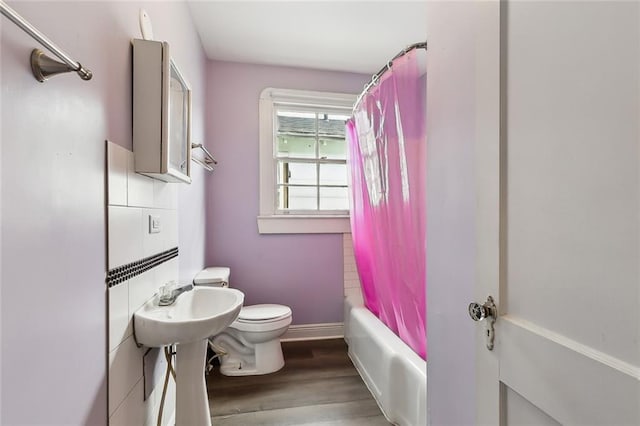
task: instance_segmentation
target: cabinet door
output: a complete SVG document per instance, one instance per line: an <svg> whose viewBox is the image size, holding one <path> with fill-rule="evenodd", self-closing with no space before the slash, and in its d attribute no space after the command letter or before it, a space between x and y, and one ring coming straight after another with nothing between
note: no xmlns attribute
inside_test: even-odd
<svg viewBox="0 0 640 426"><path fill-rule="evenodd" d="M190 176L190 150L191 148L189 131L190 127L190 97L191 93L179 72L173 63L171 63L170 70L169 95L168 106L169 110L168 114L169 118L168 135L168 165L170 170L176 171L186 176Z"/></svg>

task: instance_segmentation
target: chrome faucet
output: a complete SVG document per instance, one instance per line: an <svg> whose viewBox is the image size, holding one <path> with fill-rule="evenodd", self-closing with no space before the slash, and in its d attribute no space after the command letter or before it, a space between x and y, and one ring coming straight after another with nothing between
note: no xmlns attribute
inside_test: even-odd
<svg viewBox="0 0 640 426"><path fill-rule="evenodd" d="M194 287L192 283L187 284L179 287L174 287L175 283L171 282L164 286L159 289L159 299L158 306L168 306L174 304L177 299L182 293L193 290Z"/></svg>

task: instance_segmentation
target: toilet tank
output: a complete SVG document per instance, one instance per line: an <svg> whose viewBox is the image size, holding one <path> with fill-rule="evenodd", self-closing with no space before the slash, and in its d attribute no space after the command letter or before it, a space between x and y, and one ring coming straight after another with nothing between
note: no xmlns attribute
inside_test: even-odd
<svg viewBox="0 0 640 426"><path fill-rule="evenodd" d="M228 287L229 285L230 268L226 267L208 267L197 274L193 280L193 284L201 286L224 287Z"/></svg>

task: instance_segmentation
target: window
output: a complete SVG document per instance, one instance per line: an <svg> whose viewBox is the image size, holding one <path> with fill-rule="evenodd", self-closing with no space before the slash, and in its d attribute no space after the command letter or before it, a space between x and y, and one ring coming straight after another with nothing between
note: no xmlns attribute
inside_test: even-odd
<svg viewBox="0 0 640 426"><path fill-rule="evenodd" d="M347 147L345 136L345 122L349 117L356 97L352 95L268 88L263 91L260 98L260 212L258 223L260 233L316 233L349 232L348 210L349 206L346 157Z"/></svg>

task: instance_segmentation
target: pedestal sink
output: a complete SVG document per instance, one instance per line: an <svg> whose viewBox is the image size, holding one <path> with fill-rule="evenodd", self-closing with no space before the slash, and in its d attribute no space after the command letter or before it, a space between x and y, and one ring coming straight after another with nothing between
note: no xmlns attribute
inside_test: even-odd
<svg viewBox="0 0 640 426"><path fill-rule="evenodd" d="M226 288L197 287L192 290L181 294L172 306L159 306L157 297L153 298L134 313L134 327L135 337L138 343L148 347L160 347L176 344L176 426L202 425L211 426L211 421L204 372L207 343L208 337L219 333L230 325L237 318L244 300L244 294L238 290Z"/></svg>

